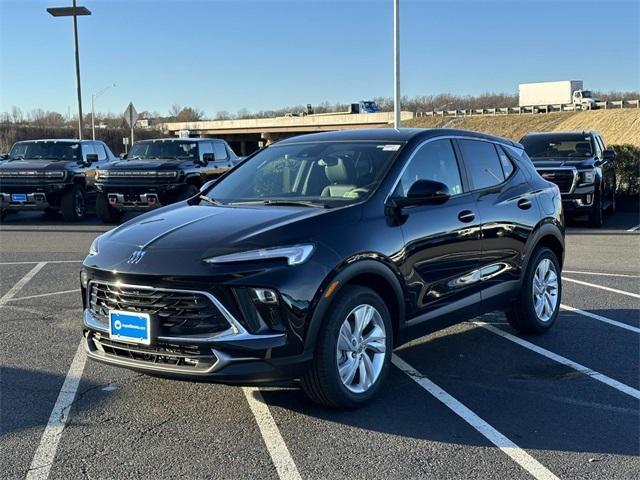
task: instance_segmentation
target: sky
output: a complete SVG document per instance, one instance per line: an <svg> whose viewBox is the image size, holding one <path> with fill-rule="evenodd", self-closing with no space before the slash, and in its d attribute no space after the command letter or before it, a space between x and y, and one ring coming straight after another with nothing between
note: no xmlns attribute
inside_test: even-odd
<svg viewBox="0 0 640 480"><path fill-rule="evenodd" d="M96 111L120 113L132 100L138 111L157 111L165 115L172 104L195 106L212 118L218 111L263 110L324 101L349 103L378 96L392 97L392 0L342 1L306 0L273 1L161 0L77 0L92 11L92 16L78 18L84 111L89 111L91 95L113 83L117 85L96 99ZM517 83L565 79L584 80L586 89L601 90L640 90L640 1L557 0L465 1L400 0L401 44L401 94L411 96L444 93L472 95L488 92L517 93ZM72 22L71 18L52 18L45 8L70 4L72 0L0 0L0 113L16 106L26 112L36 109L76 112L76 98Z"/></svg>

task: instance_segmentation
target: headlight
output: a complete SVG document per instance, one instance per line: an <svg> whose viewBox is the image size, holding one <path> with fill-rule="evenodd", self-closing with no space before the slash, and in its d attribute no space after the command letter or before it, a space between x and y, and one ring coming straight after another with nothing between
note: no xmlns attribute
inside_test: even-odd
<svg viewBox="0 0 640 480"><path fill-rule="evenodd" d="M65 176L65 172L61 171L45 171L44 173L45 177L52 178L62 178Z"/></svg>
<svg viewBox="0 0 640 480"><path fill-rule="evenodd" d="M178 172L176 171L159 171L155 174L159 177L165 177L174 178L178 176Z"/></svg>
<svg viewBox="0 0 640 480"><path fill-rule="evenodd" d="M97 179L101 178L108 177L108 171L104 170L96 170L95 174L95 178Z"/></svg>
<svg viewBox="0 0 640 480"><path fill-rule="evenodd" d="M585 171L580 173L580 183L584 183L591 184L595 182L596 175L596 171L590 170L592 171Z"/></svg>
<svg viewBox="0 0 640 480"><path fill-rule="evenodd" d="M289 265L298 265L304 263L311 255L315 249L314 245L309 244L305 245L298 245L287 247L280 247L270 248L248 251L208 258L203 262L214 264L221 264L254 261L277 259L286 259Z"/></svg>
<svg viewBox="0 0 640 480"><path fill-rule="evenodd" d="M100 235L94 239L90 247L88 255L90 256L94 256L98 254L99 252L99 242L102 235Z"/></svg>

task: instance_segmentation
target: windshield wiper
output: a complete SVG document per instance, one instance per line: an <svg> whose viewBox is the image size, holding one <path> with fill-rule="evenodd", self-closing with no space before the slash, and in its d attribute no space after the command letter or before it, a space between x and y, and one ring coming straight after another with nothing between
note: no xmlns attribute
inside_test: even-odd
<svg viewBox="0 0 640 480"><path fill-rule="evenodd" d="M224 205L214 199L202 194L198 196L200 200L203 200L212 205L219 206Z"/></svg>
<svg viewBox="0 0 640 480"><path fill-rule="evenodd" d="M309 201L299 200L265 200L262 202L264 205L279 206L302 206L316 208L331 208L326 204L322 204Z"/></svg>

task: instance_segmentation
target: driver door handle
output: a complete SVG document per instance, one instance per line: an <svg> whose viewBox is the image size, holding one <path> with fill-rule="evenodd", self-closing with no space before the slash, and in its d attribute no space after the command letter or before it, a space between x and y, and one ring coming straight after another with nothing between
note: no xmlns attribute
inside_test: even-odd
<svg viewBox="0 0 640 480"><path fill-rule="evenodd" d="M531 208L532 204L530 200L523 198L517 202L517 206L521 209L526 210L530 208Z"/></svg>
<svg viewBox="0 0 640 480"><path fill-rule="evenodd" d="M464 223L468 223L474 220L475 219L475 215L472 211L468 210L462 210L458 215L459 222L460 221Z"/></svg>

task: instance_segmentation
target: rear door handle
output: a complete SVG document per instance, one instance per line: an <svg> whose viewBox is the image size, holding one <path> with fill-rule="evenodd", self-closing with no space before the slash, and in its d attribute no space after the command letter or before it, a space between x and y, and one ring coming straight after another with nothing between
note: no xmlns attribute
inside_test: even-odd
<svg viewBox="0 0 640 480"><path fill-rule="evenodd" d="M523 198L517 202L517 206L521 209L526 210L530 208L531 208L532 204L530 200Z"/></svg>
<svg viewBox="0 0 640 480"><path fill-rule="evenodd" d="M459 221L466 223L468 223L474 220L475 219L475 215L472 211L468 210L464 210L459 213L458 216Z"/></svg>

